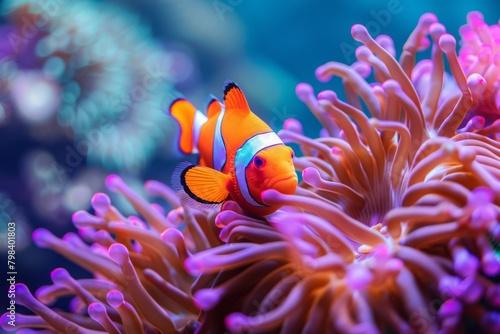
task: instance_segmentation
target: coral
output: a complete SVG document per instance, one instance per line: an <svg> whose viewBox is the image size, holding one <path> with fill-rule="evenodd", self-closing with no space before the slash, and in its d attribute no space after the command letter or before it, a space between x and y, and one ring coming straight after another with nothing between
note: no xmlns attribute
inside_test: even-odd
<svg viewBox="0 0 500 334"><path fill-rule="evenodd" d="M47 96L48 87L58 84L51 91L53 101L47 101L36 109L25 103L17 103L19 113L36 119L49 117L50 110L56 109L59 125L71 127L74 133L75 146L79 154L88 157L89 162L111 169L127 169L135 171L144 166L173 129L159 124L169 124L161 109L165 94L173 91L172 61L168 52L152 38L150 33L137 17L114 5L90 1L42 3L36 0L8 1L4 7L13 27L7 37L13 49L6 59L14 62L12 85L19 81L18 90L25 97L29 92L40 105L40 95ZM19 78L24 72L36 74L45 85L36 91L33 83L29 88ZM41 116L33 115L34 109L38 113L44 112ZM18 98L13 102L25 100Z"/></svg>
<svg viewBox="0 0 500 334"><path fill-rule="evenodd" d="M279 135L285 142L298 144L303 155L294 157L295 168L302 172L302 182L294 195L284 195L272 190L262 192L265 203L283 205L282 209L267 217L259 219L246 216L234 202L226 202L219 213L182 208L174 192L155 180L145 184L150 193L163 196L172 208L166 216L157 204L150 204L131 191L118 176L107 178L108 188L125 196L143 218L122 216L103 193L95 195L92 201L95 215L80 211L72 217L81 237L71 233L60 240L45 230L36 230L33 237L39 246L51 248L94 273L94 279L74 280L63 268L56 269L51 277L55 285L40 288L35 299L24 285L18 285L19 302L35 312L34 316L19 316L19 326L50 328L57 331L72 330L76 332L179 332L216 333L224 331L270 333L419 333L500 332L500 263L489 240L500 242L499 206L500 202L500 144L491 134L485 134L495 123L476 128L463 124L472 107L478 105L455 50L456 42L432 14L424 14L405 44L400 59L396 60L392 40L386 35L373 39L362 25L352 27L352 37L364 44L356 51L358 61L350 66L332 61L316 69L316 77L324 83L334 76L342 77L346 101L342 101L335 92L326 90L315 95L310 84L298 84L297 94L325 128L318 139L306 138L299 121L288 119ZM67 294L76 296L71 305L73 314L52 310L43 304ZM431 58L415 64L416 53L428 47L427 35L432 39ZM452 75L445 74L444 58L448 61ZM2 326L7 329L5 314Z"/></svg>

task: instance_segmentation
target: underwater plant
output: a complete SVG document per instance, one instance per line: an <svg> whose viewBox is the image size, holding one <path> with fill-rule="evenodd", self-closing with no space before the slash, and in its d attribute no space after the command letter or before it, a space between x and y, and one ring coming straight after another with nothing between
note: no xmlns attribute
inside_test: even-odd
<svg viewBox="0 0 500 334"><path fill-rule="evenodd" d="M324 127L323 135L314 139L305 136L298 120L288 119L279 135L284 142L299 144L302 155L294 156L294 164L303 176L295 194L286 195L270 189L261 193L264 204L284 206L272 215L261 218L250 217L232 201L225 202L220 211L201 211L181 206L179 199L169 187L157 181L148 181L145 186L150 193L162 196L172 209L168 211L139 197L116 175L108 177L107 186L112 191L118 191L130 201L142 217L125 217L113 207L105 194L96 194L91 201L95 214L79 211L72 217L80 236L71 233L60 239L45 230L35 230L33 237L39 246L55 250L95 274L93 279L73 279L65 269L56 269L52 275L53 285L39 288L34 298L26 286L17 284L18 301L36 314L18 316L17 326L83 333L228 332L289 333L415 333L500 332L500 262L492 246L500 241L499 209L500 203L500 144L494 136L495 122L476 128L463 123L480 103L471 86L475 73L466 74L456 52L456 42L432 14L425 14L420 19L397 60L392 40L387 36L371 37L363 25L354 25L351 31L354 39L364 44L356 52L358 61L350 66L332 61L317 68L316 77L324 83L334 76L342 77L346 101L340 100L335 92L326 90L316 95L310 85L302 83L297 86L296 93ZM70 313L52 309L46 306L61 296L74 296ZM416 53L429 46L427 35L432 41L431 58L415 64ZM7 313L3 315L2 328L9 330ZM445 57L452 73L445 74Z"/></svg>

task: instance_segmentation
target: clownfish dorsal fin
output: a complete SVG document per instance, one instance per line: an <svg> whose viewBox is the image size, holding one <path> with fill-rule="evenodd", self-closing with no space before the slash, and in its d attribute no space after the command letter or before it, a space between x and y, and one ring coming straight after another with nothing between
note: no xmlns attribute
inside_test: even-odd
<svg viewBox="0 0 500 334"><path fill-rule="evenodd" d="M215 96L211 95L209 95L209 98L206 111L207 113L207 117L210 118L219 113L222 109L222 105Z"/></svg>
<svg viewBox="0 0 500 334"><path fill-rule="evenodd" d="M224 89L224 103L226 110L233 110L245 113L249 113L250 109L247 101L244 94L238 86L234 82L230 81L226 81Z"/></svg>
<svg viewBox="0 0 500 334"><path fill-rule="evenodd" d="M199 208L209 208L221 204L229 198L228 183L230 176L208 167L194 165L188 162L182 162L176 167L172 176L172 187L177 193L182 203L190 207Z"/></svg>

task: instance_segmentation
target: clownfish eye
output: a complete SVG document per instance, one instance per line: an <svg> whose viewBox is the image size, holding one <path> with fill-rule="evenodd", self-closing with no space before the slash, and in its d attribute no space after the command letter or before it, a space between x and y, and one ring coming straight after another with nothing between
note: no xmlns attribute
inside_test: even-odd
<svg viewBox="0 0 500 334"><path fill-rule="evenodd" d="M255 166L259 169L263 168L265 165L265 160L262 158L258 156L256 156L255 158L254 156L253 162Z"/></svg>

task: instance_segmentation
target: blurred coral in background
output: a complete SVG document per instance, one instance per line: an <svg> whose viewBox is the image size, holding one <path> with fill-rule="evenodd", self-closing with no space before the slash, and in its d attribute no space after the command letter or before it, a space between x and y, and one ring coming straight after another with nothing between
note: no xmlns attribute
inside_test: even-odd
<svg viewBox="0 0 500 334"><path fill-rule="evenodd" d="M140 21L139 17L116 5L91 1L45 1L27 0L3 2L4 23L0 28L0 126L4 134L3 139L13 144L3 150L21 156L17 161L12 155L4 160L3 166L17 170L16 178L26 186L24 194L13 197L21 197L21 202L29 203L36 218L51 224L66 225L71 212L85 207L93 193L101 190L106 171L119 170L130 179L136 179L158 154L165 156L172 152L170 137L176 131L172 123L162 112L162 105L175 95L175 84L189 78L193 66L180 51L170 54L163 43L153 38L150 29ZM14 177L1 176L0 185L16 193ZM183 78L172 72L174 67L178 71L186 70ZM30 146L26 153L21 153L25 146Z"/></svg>
<svg viewBox="0 0 500 334"><path fill-rule="evenodd" d="M111 4L98 4L88 1L43 3L33 0L29 1L11 1L4 7L11 24L5 38L12 46L3 66L6 72L5 95L10 93L9 102L3 107L17 113L18 118L37 132L52 136L60 129L69 127L74 140L76 154L88 158L89 162L109 168L134 170L143 167L166 139L169 128L166 124L166 118L158 107L166 96L173 91L172 59L159 43L155 42L147 29L139 24L139 18Z"/></svg>
<svg viewBox="0 0 500 334"><path fill-rule="evenodd" d="M30 235L35 228L44 226L59 234L69 231L71 214L76 210L89 208L89 202L94 193L104 190L104 180L110 171L119 171L134 188L144 182L141 173L150 172L155 161L175 159L171 137L177 131L162 109L176 93L175 85L188 82L193 86L197 85L192 76L196 71L190 56L181 50L170 47L167 42L154 37L150 27L139 15L120 5L94 1L60 1L15 0L2 2L0 22L0 218L0 248L7 253L7 224L13 221L16 225L16 244L19 279L39 285L44 280L31 272L42 272L61 260L49 254L43 254L34 246ZM113 198L121 211L132 215L133 209L126 201Z"/></svg>
<svg viewBox="0 0 500 334"><path fill-rule="evenodd" d="M499 209L500 205L500 145L497 138L496 93L496 62L489 67L483 58L494 59L496 50L490 42L495 39L499 26L487 26L479 12L471 12L461 33L465 42L457 57L457 42L433 14L423 14L404 46L398 61L394 40L385 34L373 39L365 26L357 24L351 29L352 37L363 44L356 49L356 61L351 66L335 61L320 66L314 74L323 83L335 76L342 79L345 101L330 89L316 95L312 86L301 82L296 88L297 94L324 127L318 139L306 135L305 124L294 118L287 119L278 135L286 142L295 144L301 151L293 161L303 180L295 195L284 195L272 190L262 193L265 203L285 205L281 210L263 219L248 217L233 201L226 202L220 211L201 211L182 206L174 192L160 181L147 181L143 188L155 201L148 201L116 174L106 177L108 191L123 195L139 215L123 213L105 193L96 193L90 201L94 212L78 211L72 217L79 234L71 232L60 238L44 228L34 230L33 239L39 247L52 249L93 274L93 278L75 278L63 267L53 270L50 285L41 286L33 296L26 284L17 284L17 302L32 311L35 315L17 315L18 327L47 329L52 332L93 333L218 333L222 332L295 333L498 333L500 329L500 261L495 249L500 241ZM73 297L64 311L52 306L60 297ZM417 53L430 49L430 57L417 61ZM9 330L7 313L2 317L2 328Z"/></svg>

